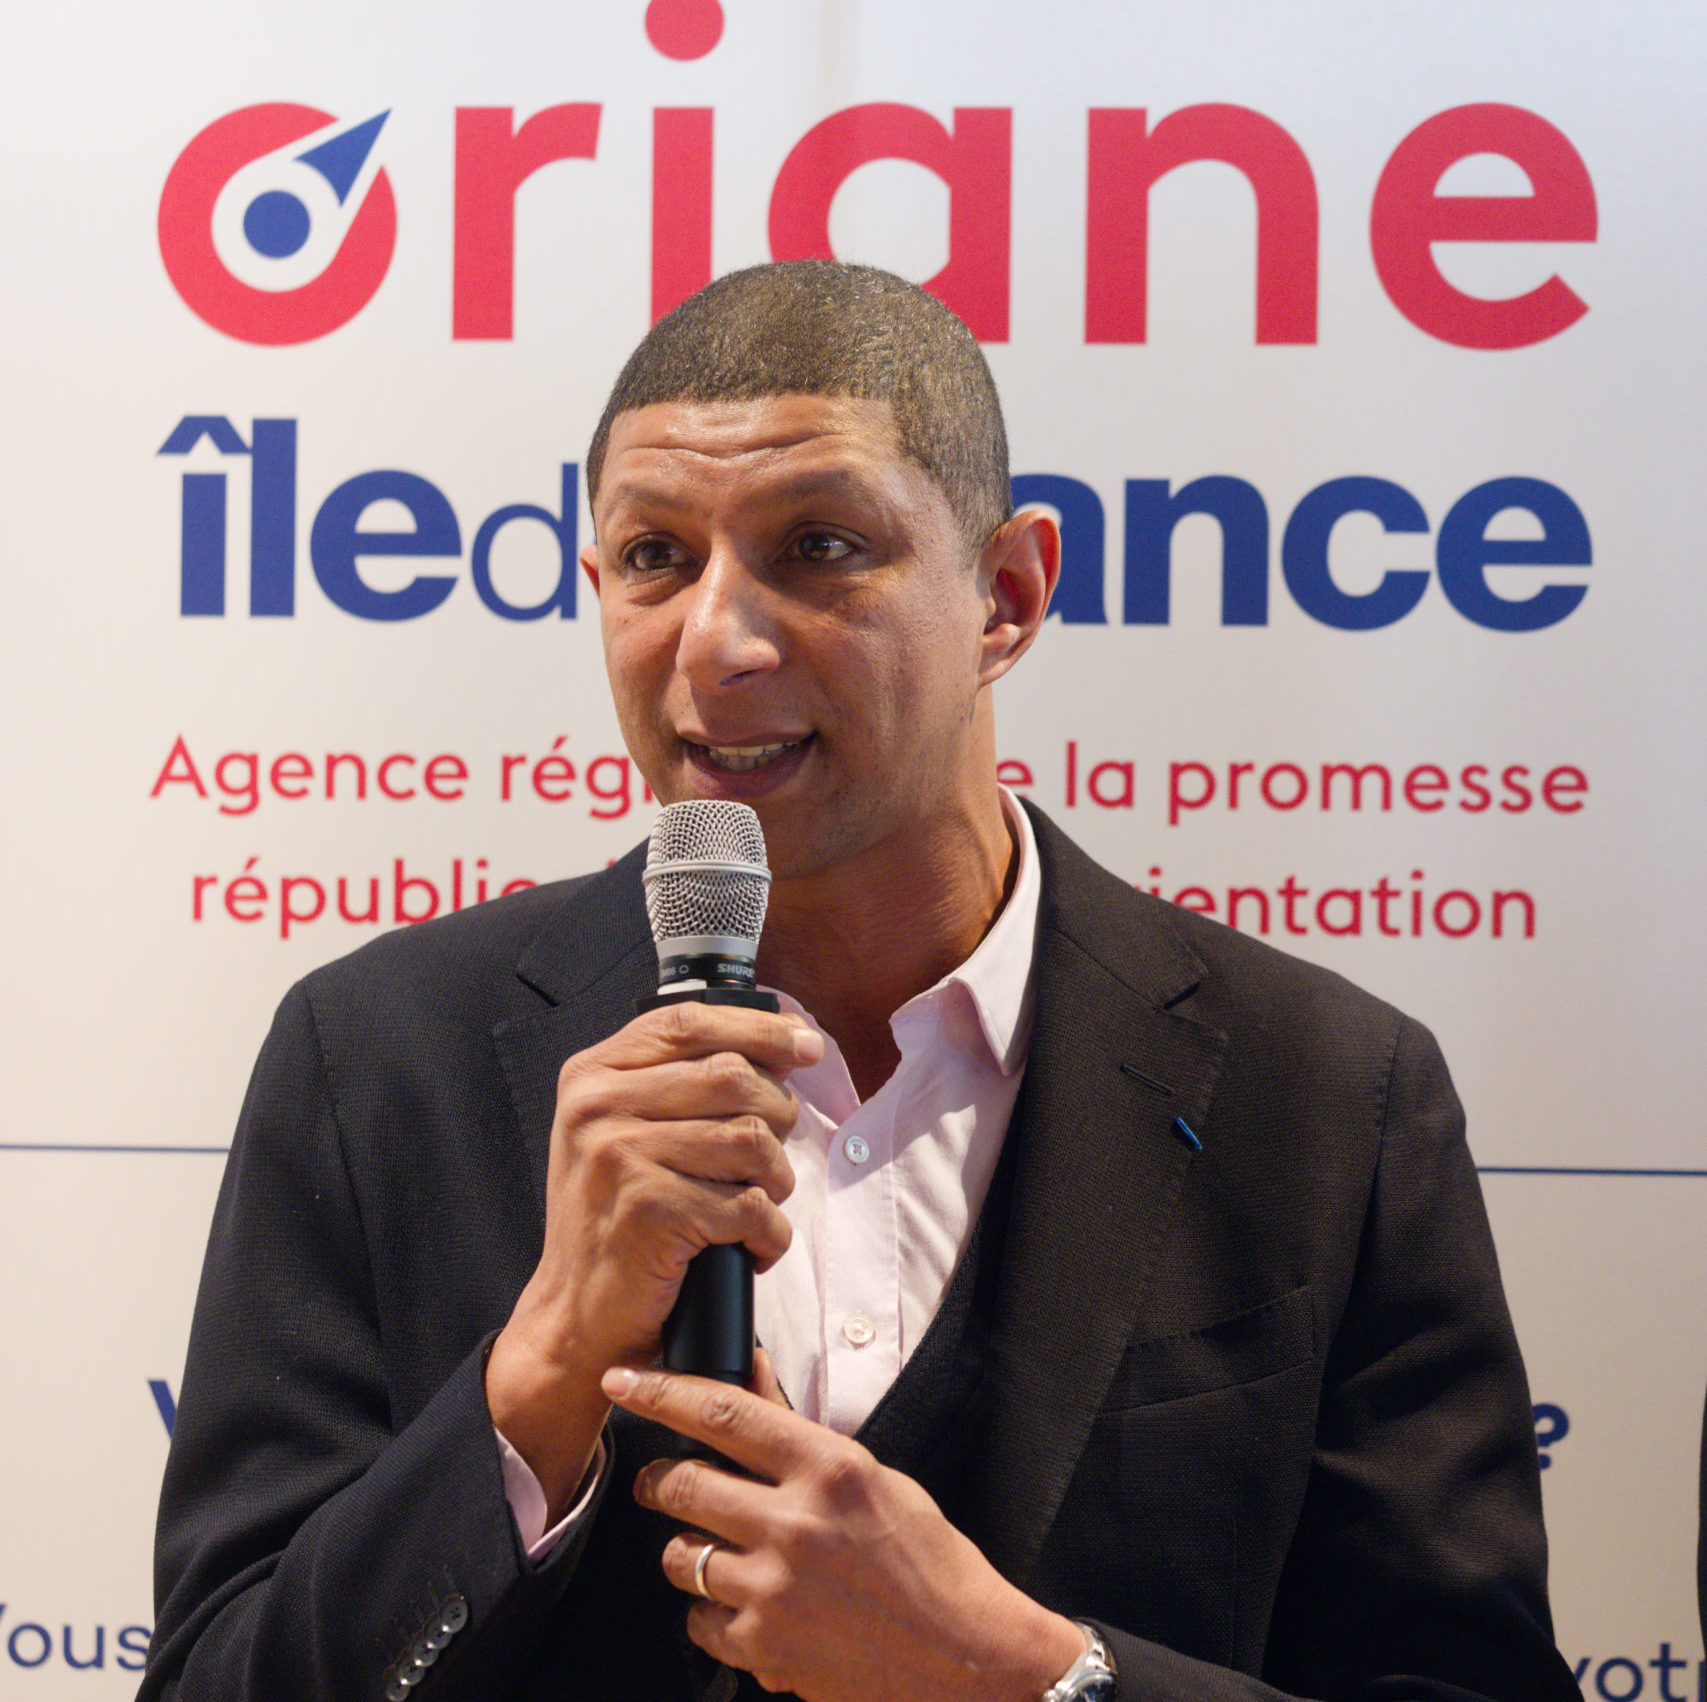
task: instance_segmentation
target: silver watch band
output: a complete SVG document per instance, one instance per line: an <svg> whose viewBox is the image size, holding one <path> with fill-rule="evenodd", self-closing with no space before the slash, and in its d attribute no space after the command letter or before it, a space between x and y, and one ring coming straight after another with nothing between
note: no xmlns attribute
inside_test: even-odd
<svg viewBox="0 0 1707 1702"><path fill-rule="evenodd" d="M1085 1637L1086 1648L1062 1676L1041 1698L1039 1702L1111 1702L1117 1692L1117 1674L1111 1650L1094 1628L1083 1622L1074 1622Z"/></svg>

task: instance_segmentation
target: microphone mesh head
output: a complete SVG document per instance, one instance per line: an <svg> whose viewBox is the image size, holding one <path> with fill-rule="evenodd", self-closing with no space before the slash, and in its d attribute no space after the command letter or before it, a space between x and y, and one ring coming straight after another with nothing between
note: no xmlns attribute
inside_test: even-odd
<svg viewBox="0 0 1707 1702"><path fill-rule="evenodd" d="M755 955L765 916L770 878L762 829L755 812L746 805L728 800L696 799L667 805L652 828L644 878L648 916L655 943L702 936L751 941Z"/></svg>

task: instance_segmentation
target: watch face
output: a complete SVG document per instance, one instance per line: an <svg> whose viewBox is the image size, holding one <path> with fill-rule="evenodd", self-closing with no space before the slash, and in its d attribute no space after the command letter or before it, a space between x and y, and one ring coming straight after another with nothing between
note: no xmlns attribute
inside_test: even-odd
<svg viewBox="0 0 1707 1702"><path fill-rule="evenodd" d="M1087 1649L1057 1684L1046 1695L1044 1702L1114 1702L1118 1692L1118 1682L1112 1654L1098 1630L1084 1622L1076 1622L1086 1638Z"/></svg>

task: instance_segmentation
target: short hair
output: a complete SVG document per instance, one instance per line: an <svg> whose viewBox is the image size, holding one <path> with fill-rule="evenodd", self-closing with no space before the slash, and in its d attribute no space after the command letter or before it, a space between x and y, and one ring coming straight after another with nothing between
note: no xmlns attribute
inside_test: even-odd
<svg viewBox="0 0 1707 1702"><path fill-rule="evenodd" d="M590 503L596 496L612 424L624 412L662 403L741 401L788 395L843 397L889 404L901 451L929 474L945 496L969 545L975 548L1013 514L1007 440L996 388L978 341L953 312L920 287L879 268L835 261L803 260L756 266L724 275L701 289L652 327L622 368L594 434L585 469Z"/></svg>

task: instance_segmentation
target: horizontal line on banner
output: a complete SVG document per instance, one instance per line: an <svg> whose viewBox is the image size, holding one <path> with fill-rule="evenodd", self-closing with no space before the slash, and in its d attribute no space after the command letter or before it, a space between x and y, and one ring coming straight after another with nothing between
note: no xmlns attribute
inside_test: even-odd
<svg viewBox="0 0 1707 1702"><path fill-rule="evenodd" d="M1662 1177L1707 1177L1707 1169L1608 1167L1539 1166L1511 1166L1489 1165L1476 1167L1481 1174L1585 1176Z"/></svg>
<svg viewBox="0 0 1707 1702"><path fill-rule="evenodd" d="M227 1155L229 1147L193 1146L128 1145L62 1143L32 1143L0 1142L0 1151L28 1152L93 1153L103 1154L124 1153L157 1154L206 1154Z"/></svg>

